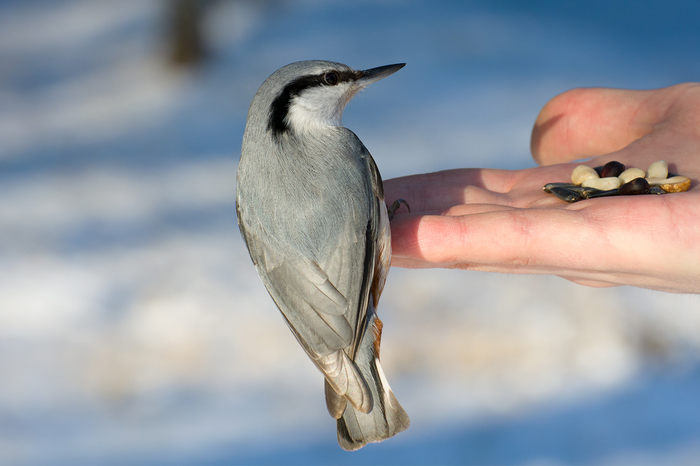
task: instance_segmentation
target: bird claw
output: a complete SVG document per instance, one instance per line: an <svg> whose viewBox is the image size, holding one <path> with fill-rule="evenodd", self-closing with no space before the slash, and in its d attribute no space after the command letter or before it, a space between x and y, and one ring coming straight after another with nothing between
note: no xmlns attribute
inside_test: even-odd
<svg viewBox="0 0 700 466"><path fill-rule="evenodd" d="M388 213L388 217L390 221L392 220L396 212L400 207L401 204L404 204L407 208L410 214L410 207L408 203L404 200L402 199L398 199L394 201L392 205L388 207L387 211Z"/></svg>

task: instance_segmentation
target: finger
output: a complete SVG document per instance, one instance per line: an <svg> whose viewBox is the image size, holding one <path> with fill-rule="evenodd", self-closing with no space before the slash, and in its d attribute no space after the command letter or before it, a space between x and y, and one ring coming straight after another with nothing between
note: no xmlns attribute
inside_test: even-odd
<svg viewBox="0 0 700 466"><path fill-rule="evenodd" d="M397 217L392 224L392 247L394 256L414 258L428 262L446 265L462 263L466 268L478 264L491 264L497 266L506 266L515 265L522 266L547 264L547 260L539 260L540 243L545 237L551 248L544 247L547 251L555 250L570 251L571 236L557 231L556 225L570 225L573 231L576 224L582 224L580 216L573 212L566 210L562 211L509 209L461 216L411 216Z"/></svg>
<svg viewBox="0 0 700 466"><path fill-rule="evenodd" d="M462 216L480 214L501 211L512 210L515 208L506 205L488 204L460 204L452 207L444 212L443 215L450 216Z"/></svg>
<svg viewBox="0 0 700 466"><path fill-rule="evenodd" d="M480 264L496 267L518 266L523 269L544 268L550 271L605 270L606 264L614 267L617 274L627 269L636 270L642 265L658 269L658 264L643 264L645 255L660 253L660 249L669 249L668 245L658 243L653 236L639 233L647 231L648 220L641 220L650 216L661 222L671 224L672 218L662 219L653 217L672 210L663 205L669 201L660 196L648 196L643 199L631 196L608 199L603 202L585 202L563 205L555 209L547 208L497 210L460 216L405 216L392 222L392 245L394 256L413 258L439 264L462 264L467 268ZM671 248L662 254L669 257L675 254ZM672 257L680 264L687 260L682 257ZM628 257L636 257L637 263L629 264Z"/></svg>
<svg viewBox="0 0 700 466"><path fill-rule="evenodd" d="M407 258L393 255L391 265L393 267L418 269L427 268L445 268L462 269L483 272L522 274L555 275L567 280L581 285L598 288L605 287L617 286L634 282L633 278L625 274L616 275L612 274L601 274L589 271L574 272L555 268L533 267L526 267L510 265L493 266L481 264L469 264L468 266L460 263L456 264L436 264L412 258Z"/></svg>
<svg viewBox="0 0 700 466"><path fill-rule="evenodd" d="M464 199L463 189L469 186L495 192L505 192L509 189L511 172L503 170L468 169L455 169L396 178L384 181L385 200L390 203L394 199L405 199L410 203L412 212L420 212L452 207L450 206L463 203Z"/></svg>
<svg viewBox="0 0 700 466"><path fill-rule="evenodd" d="M700 264L697 260L697 244L688 240L687 229L700 230L695 221L700 213L700 204L694 202L697 191L664 196L625 196L581 202L556 209L510 209L460 216L406 216L392 222L392 247L396 266L422 267L421 262L434 266L511 273L543 273L559 275L580 283L627 284L669 291L700 290L700 282L696 279ZM688 246L677 247L679 242Z"/></svg>
<svg viewBox="0 0 700 466"><path fill-rule="evenodd" d="M502 273L525 274L554 275L580 285L598 288L617 286L634 283L639 279L639 275L624 273L615 274L607 273L601 273L594 271L573 271L554 268L537 267L533 266L526 267L511 265L492 266L480 264L471 264L467 266L463 264L436 264L417 259L393 256L391 264L393 267L410 268L416 269L423 268L452 268L473 270L473 271ZM646 282L644 287L652 289L668 289L668 284L661 280L652 279Z"/></svg>
<svg viewBox="0 0 700 466"><path fill-rule="evenodd" d="M404 199L409 203L412 213L444 213L454 206L466 204L488 204L520 207L531 204L541 197L543 185L551 181L569 179L572 168L563 166L557 167L540 167L524 170L462 169L437 172L391 179L384 182L385 199L389 203L396 199Z"/></svg>
<svg viewBox="0 0 700 466"><path fill-rule="evenodd" d="M573 89L557 96L547 103L538 116L532 132L531 147L533 158L541 165L560 163L609 153L620 150L632 142L651 132L664 117L669 93L666 89L651 91L635 91L600 88Z"/></svg>
<svg viewBox="0 0 700 466"><path fill-rule="evenodd" d="M480 205L508 205L510 201L509 196L489 191L485 189L473 186L453 185L428 185L424 184L416 187L412 193L399 198L406 200L410 207L410 213L428 215L447 215L455 206L459 206L475 204ZM409 212L405 209L404 214ZM394 199L393 196L387 199Z"/></svg>

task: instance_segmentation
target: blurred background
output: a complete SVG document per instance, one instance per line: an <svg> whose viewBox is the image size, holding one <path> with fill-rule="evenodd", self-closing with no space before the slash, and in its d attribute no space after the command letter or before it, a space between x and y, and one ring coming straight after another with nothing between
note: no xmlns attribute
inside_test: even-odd
<svg viewBox="0 0 700 466"><path fill-rule="evenodd" d="M248 105L259 85L277 68L300 59L329 59L360 69L406 61L402 71L370 87L349 104L343 120L372 151L384 178L457 167L521 168L534 166L529 154L529 133L540 108L556 94L581 85L655 89L700 77L700 3L693 1L352 1L10 1L0 1L0 464L57 464L525 464L700 463L700 296L674 295L631 288L589 289L549 276L512 276L461 271L391 269L379 311L385 326L381 356L388 380L413 421L409 430L386 442L346 454L336 444L335 422L326 413L321 377L294 340L257 276L239 234L235 216L235 176Z"/></svg>

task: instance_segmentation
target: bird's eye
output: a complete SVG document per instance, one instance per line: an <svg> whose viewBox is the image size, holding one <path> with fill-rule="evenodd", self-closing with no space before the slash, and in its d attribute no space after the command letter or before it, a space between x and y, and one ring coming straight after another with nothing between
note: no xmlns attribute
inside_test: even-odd
<svg viewBox="0 0 700 466"><path fill-rule="evenodd" d="M323 78L325 83L332 86L337 84L338 82L338 77L336 73L330 72L325 74Z"/></svg>

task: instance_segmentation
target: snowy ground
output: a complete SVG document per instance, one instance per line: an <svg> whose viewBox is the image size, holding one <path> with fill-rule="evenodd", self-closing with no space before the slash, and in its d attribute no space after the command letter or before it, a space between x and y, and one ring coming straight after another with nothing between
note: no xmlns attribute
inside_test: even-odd
<svg viewBox="0 0 700 466"><path fill-rule="evenodd" d="M505 1L487 2L212 2L205 18L209 59L197 70L176 70L165 63L162 1L0 1L0 463L290 463L519 464L698 463L700 454L700 298L627 288L587 289L554 277L511 276L454 271L392 269L379 311L385 324L381 358L393 389L412 419L411 429L392 440L350 454L340 450L323 399L321 378L297 345L257 277L236 228L234 203L235 173L248 104L259 84L279 66L301 59L328 59L363 68L406 61L401 72L371 87L350 104L343 120L370 148L385 177L466 166L517 168L533 166L528 153L530 128L540 108L555 94L576 86L659 87L696 79L700 73L700 6L695 2L529 2Z"/></svg>

